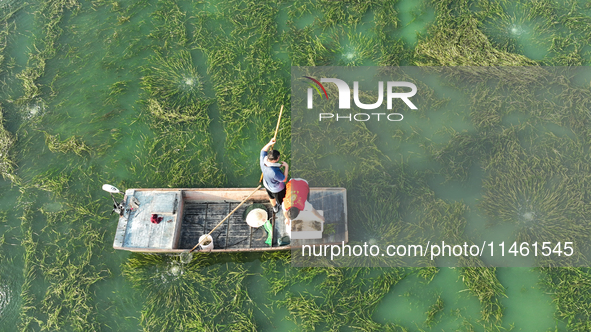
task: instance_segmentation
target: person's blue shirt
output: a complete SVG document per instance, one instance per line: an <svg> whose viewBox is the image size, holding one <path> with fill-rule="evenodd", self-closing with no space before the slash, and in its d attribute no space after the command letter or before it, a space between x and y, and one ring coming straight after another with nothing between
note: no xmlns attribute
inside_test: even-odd
<svg viewBox="0 0 591 332"><path fill-rule="evenodd" d="M285 177L279 166L266 166L264 160L267 155L267 151L262 150L260 156L260 164L261 170L263 174L263 184L270 192L277 193L281 191L285 188Z"/></svg>

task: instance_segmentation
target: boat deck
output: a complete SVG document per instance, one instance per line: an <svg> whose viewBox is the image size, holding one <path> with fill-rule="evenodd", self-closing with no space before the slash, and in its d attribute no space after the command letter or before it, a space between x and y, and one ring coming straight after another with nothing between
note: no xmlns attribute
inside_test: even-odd
<svg viewBox="0 0 591 332"><path fill-rule="evenodd" d="M240 203L229 202L186 202L185 206L179 246L180 249L191 249L197 244L201 235L208 233ZM250 227L243 219L243 214L250 204L244 204L218 228L212 234L215 249L246 249L263 247L267 246L265 242L267 238L267 234L263 227L255 228ZM270 205L267 200L267 211L270 216L272 211Z"/></svg>
<svg viewBox="0 0 591 332"><path fill-rule="evenodd" d="M129 208L129 202L131 197L135 197L140 203L140 208L133 210L126 209L124 216L120 218L117 229L114 242L114 248L131 250L138 249L169 250L175 248L178 243L180 214L178 213L182 208L183 203L182 198L182 192L178 190L159 191L157 195L150 191L138 190L126 190L125 205ZM151 214L157 214L164 219L160 223L156 224L150 222Z"/></svg>

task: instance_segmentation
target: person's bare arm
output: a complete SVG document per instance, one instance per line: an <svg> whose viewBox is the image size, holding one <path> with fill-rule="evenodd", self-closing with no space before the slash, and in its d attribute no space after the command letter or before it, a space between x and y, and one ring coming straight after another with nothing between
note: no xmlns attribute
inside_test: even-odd
<svg viewBox="0 0 591 332"><path fill-rule="evenodd" d="M272 138L262 149L262 151L268 151L270 147L276 143L276 139L274 138Z"/></svg>
<svg viewBox="0 0 591 332"><path fill-rule="evenodd" d="M289 227L290 223L290 220L287 214L287 210L286 212L283 208L282 211L283 209L283 214L285 218L285 222L287 226L288 225Z"/></svg>
<svg viewBox="0 0 591 332"><path fill-rule="evenodd" d="M287 182L288 176L288 172L289 166L286 162L282 162L282 166L284 167L284 178L283 182Z"/></svg>
<svg viewBox="0 0 591 332"><path fill-rule="evenodd" d="M315 215L324 222L325 220L325 218L321 215L319 213L314 207L312 212L315 214L313 215Z"/></svg>

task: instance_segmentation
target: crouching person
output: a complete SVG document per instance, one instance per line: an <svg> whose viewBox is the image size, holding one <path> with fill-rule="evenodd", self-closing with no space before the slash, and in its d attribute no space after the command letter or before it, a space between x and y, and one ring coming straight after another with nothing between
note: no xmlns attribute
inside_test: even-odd
<svg viewBox="0 0 591 332"><path fill-rule="evenodd" d="M325 220L312 205L308 200L310 191L307 180L296 178L289 181L286 186L286 192L282 207L286 224L290 226L290 222L298 217L301 212L311 212L323 222Z"/></svg>

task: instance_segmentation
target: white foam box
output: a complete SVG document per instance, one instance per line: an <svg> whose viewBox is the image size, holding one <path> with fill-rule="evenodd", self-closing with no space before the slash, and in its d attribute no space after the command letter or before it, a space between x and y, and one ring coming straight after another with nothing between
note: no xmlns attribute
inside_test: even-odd
<svg viewBox="0 0 591 332"><path fill-rule="evenodd" d="M291 239L318 239L322 238L323 228L324 223L317 217L312 213L301 213L296 220L291 220ZM317 210L320 215L324 216L323 210Z"/></svg>

